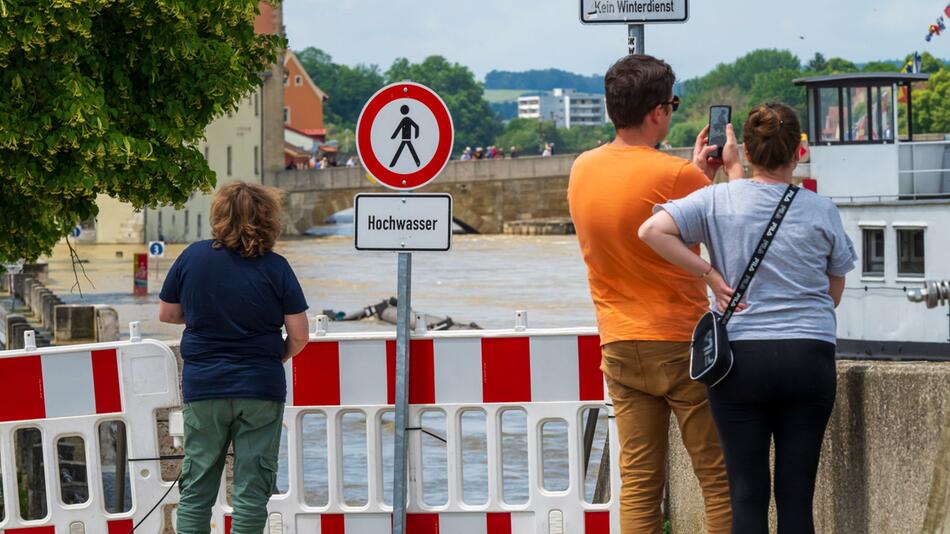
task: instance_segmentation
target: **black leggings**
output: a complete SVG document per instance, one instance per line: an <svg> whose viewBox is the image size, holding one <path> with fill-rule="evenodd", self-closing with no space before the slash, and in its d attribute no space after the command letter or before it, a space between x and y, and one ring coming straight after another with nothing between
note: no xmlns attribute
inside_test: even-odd
<svg viewBox="0 0 950 534"><path fill-rule="evenodd" d="M769 462L770 440L775 437L775 492L779 534L814 534L813 509L814 488L823 436L834 403L836 388L835 345L824 341L797 339L767 341L737 341L731 343L734 359L733 369L722 382L708 390L710 407L718 430L726 464L733 515L732 534L768 534L768 510L770 498L770 475Z"/></svg>

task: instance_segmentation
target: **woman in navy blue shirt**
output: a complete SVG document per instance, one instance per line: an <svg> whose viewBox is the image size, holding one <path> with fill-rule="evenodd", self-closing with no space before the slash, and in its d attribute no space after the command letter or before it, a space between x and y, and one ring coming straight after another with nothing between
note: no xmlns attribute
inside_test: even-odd
<svg viewBox="0 0 950 534"><path fill-rule="evenodd" d="M181 343L185 431L185 451L180 480L181 497L177 513L177 533L204 534L210 531L211 510L216 498L229 445L234 444L234 469L232 534L261 533L267 516L266 507L274 486L286 388L283 363L301 351L308 341L307 304L296 276L285 259L272 251L281 228L281 198L279 190L255 184L232 182L222 187L214 197L211 213L213 239L194 243L183 251L168 273L161 292L159 319L164 322L185 325ZM286 327L287 339L282 336L281 327Z"/></svg>

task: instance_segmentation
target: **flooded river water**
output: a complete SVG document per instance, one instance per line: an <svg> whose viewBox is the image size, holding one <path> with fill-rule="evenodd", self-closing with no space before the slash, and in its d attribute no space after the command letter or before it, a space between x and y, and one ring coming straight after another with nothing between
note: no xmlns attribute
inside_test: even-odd
<svg viewBox="0 0 950 534"><path fill-rule="evenodd" d="M594 314L586 279L586 273L575 236L455 236L452 251L444 253L416 253L413 259L412 308L434 315L449 316L459 322L474 322L485 328L512 328L515 310L527 310L530 327L594 326ZM165 273L185 245L168 245L165 258L151 261L149 275L149 296L132 297L132 253L146 251L143 245L80 245L77 249L85 270L78 275L83 297L79 295L66 246L57 247L50 259L50 288L71 303L83 302L112 305L118 312L123 336L127 336L127 322L140 320L144 336L167 340L180 338L181 327L163 324L157 321L158 296ZM353 311L396 295L396 254L360 252L354 250L351 237L316 238L281 241L275 249L287 258L299 278L313 315L327 309ZM332 323L331 331L377 331L394 329L391 325L375 321Z"/></svg>

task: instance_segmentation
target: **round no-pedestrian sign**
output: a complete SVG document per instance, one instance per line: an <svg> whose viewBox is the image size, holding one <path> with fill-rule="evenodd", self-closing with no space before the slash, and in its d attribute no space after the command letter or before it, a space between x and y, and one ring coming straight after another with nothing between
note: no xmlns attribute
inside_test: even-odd
<svg viewBox="0 0 950 534"><path fill-rule="evenodd" d="M398 190L412 190L426 185L442 171L451 156L454 137L454 128L448 108L439 96L428 87L412 82L401 82L386 86L371 97L364 107L358 120L356 134L356 148L361 161L368 173L385 186Z"/></svg>

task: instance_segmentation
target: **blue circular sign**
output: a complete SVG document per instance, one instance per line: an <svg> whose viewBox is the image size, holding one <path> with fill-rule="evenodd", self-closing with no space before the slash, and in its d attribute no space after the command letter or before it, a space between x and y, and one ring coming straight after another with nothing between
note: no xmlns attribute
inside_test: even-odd
<svg viewBox="0 0 950 534"><path fill-rule="evenodd" d="M164 245L160 242L152 242L149 247L150 255L155 256L159 256L163 255L164 249Z"/></svg>
<svg viewBox="0 0 950 534"><path fill-rule="evenodd" d="M76 226L70 231L70 235L75 238L78 238L81 234L81 228L80 226Z"/></svg>

